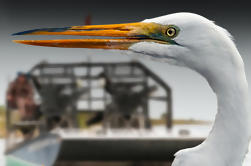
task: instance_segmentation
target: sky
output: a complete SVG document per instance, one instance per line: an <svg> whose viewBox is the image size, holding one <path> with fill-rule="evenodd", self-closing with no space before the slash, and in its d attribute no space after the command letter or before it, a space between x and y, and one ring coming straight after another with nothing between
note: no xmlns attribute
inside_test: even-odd
<svg viewBox="0 0 251 166"><path fill-rule="evenodd" d="M90 1L78 0L24 0L20 1L12 0L1 0L0 3L0 98L0 105L5 103L4 97L6 91L7 83L13 79L18 71L27 71L34 65L42 60L46 60L50 62L74 62L85 61L91 58L92 61L106 62L129 61L135 58L124 55L118 51L88 50L90 49L69 49L38 47L34 47L15 44L10 40L17 39L30 39L35 37L24 36L18 37L11 36L12 33L30 29L46 27L61 27L84 24L86 15L91 15L92 19L92 24L107 24L142 21L147 18L151 18L177 12L191 12L199 14L209 19L214 21L219 25L227 29L233 36L238 49L244 60L248 82L251 84L251 35L250 31L251 27L251 12L247 1L217 1L213 0L203 1L162 0L146 1L126 0L128 1L115 0L100 1L94 0ZM212 120L216 112L216 98L205 80L201 76L194 72L187 69L143 59L138 59L156 73L169 84L173 91L174 102L173 106L175 118L188 118ZM46 37L36 37L36 39L46 39Z"/></svg>

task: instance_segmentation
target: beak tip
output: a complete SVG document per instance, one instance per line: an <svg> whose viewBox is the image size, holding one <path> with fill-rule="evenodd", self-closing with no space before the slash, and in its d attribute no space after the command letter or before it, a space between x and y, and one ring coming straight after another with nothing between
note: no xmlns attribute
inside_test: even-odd
<svg viewBox="0 0 251 166"><path fill-rule="evenodd" d="M70 29L72 27L65 27L61 28L48 28L36 29L30 30L19 32L12 34L12 36L25 35L40 35L42 33L47 32L51 33L49 32L63 32Z"/></svg>
<svg viewBox="0 0 251 166"><path fill-rule="evenodd" d="M23 44L23 40L12 40L14 43Z"/></svg>
<svg viewBox="0 0 251 166"><path fill-rule="evenodd" d="M18 33L14 33L10 35L13 36L21 35L19 31Z"/></svg>
<svg viewBox="0 0 251 166"><path fill-rule="evenodd" d="M14 33L11 35L13 36L26 35L31 33L35 31L33 30L28 30L30 31L25 31Z"/></svg>

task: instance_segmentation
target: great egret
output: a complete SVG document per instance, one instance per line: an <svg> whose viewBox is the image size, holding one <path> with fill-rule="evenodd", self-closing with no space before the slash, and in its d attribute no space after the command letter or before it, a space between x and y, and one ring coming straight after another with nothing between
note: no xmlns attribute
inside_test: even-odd
<svg viewBox="0 0 251 166"><path fill-rule="evenodd" d="M246 153L247 153L251 130L250 123L250 113L248 109L248 86L245 74L243 61L234 43L230 34L224 29L218 26L211 21L199 15L190 13L177 13L146 20L142 22L124 24L79 26L60 28L53 28L39 29L17 33L14 35L73 35L100 36L121 37L110 39L91 39L57 40L20 40L14 42L33 45L59 47L72 47L127 50L162 62L166 62L187 67L201 74L208 82L217 97L218 105L218 110L212 130L206 140L200 145L196 147L183 150L178 152L172 166L238 166L242 165Z"/></svg>

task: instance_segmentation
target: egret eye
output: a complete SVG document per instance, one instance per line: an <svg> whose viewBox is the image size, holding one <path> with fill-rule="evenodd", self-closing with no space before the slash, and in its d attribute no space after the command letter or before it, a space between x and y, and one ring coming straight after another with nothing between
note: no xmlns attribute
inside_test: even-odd
<svg viewBox="0 0 251 166"><path fill-rule="evenodd" d="M176 34L176 29L172 27L169 27L166 31L166 35L169 37L174 37Z"/></svg>

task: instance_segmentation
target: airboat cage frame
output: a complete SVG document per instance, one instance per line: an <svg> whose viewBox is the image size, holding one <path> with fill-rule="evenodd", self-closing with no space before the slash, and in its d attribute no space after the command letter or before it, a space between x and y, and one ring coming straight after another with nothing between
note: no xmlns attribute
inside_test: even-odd
<svg viewBox="0 0 251 166"><path fill-rule="evenodd" d="M84 84L83 86L87 89L90 89L84 95L84 97L79 98L79 103L84 102L85 106L84 110L87 111L97 111L95 112L104 111L106 108L105 107L111 99L110 99L106 92L102 92L104 95L95 96L91 90L103 89L102 87L98 87L95 82L100 79L99 73L105 72L114 82L122 82L131 83L143 86L145 88L150 87L149 82L150 78L158 88L162 88L164 93L160 95L156 96L145 96L145 102L143 106L144 108L144 112L148 117L149 111L149 105L148 101L151 100L165 102L166 104L165 109L165 113L166 127L171 129L172 125L172 92L170 87L157 75L150 70L144 65L136 61L127 62L99 63L91 63L87 62L81 63L41 63L35 66L31 69L29 73L33 76L38 79L40 83L45 84L51 83L54 84L67 84L71 86L77 82ZM99 105L103 105L103 108L95 108L95 103L98 103Z"/></svg>

